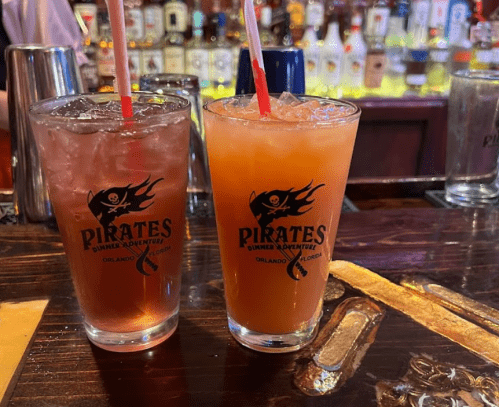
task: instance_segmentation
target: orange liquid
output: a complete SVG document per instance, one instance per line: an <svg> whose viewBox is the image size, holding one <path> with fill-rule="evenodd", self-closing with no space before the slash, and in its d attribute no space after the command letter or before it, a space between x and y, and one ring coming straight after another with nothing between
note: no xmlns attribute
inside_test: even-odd
<svg viewBox="0 0 499 407"><path fill-rule="evenodd" d="M176 312L178 308L181 276L182 246L183 248L185 194L181 191L168 194L158 189L154 198L154 204L145 211L117 218L114 224L121 230L124 223L130 225L130 232L122 239L119 231L116 239L106 238L103 228L85 205L87 196L82 196L78 203L65 201L65 197L53 192L51 196L65 250L67 254L80 306L88 323L99 329L112 332L133 332L156 326ZM147 257L157 268L156 272L149 264L143 263L143 270L148 276L138 271L137 266L138 255L145 250L148 245L150 250ZM137 245L128 246L134 253L122 245L137 241ZM149 243L143 243L150 238Z"/></svg>
<svg viewBox="0 0 499 407"><path fill-rule="evenodd" d="M268 334L283 334L306 328L317 321L321 313L323 296L328 276L328 263L331 258L359 119L345 123L314 128L283 123L257 123L230 119L205 112L205 126L217 221L228 315L238 323L251 330ZM310 189L317 187L308 200L313 202L300 209L305 214L285 216L273 220L269 225L274 230L273 239L262 237L262 230L250 207L251 198L270 191L299 191L310 184ZM291 259L302 249L299 263L308 273L303 277L297 267L292 268L295 280L286 272ZM276 248L276 244L296 245L286 255ZM284 203L282 194L275 211L285 210L291 200ZM272 207L272 202L266 202L265 208Z"/></svg>

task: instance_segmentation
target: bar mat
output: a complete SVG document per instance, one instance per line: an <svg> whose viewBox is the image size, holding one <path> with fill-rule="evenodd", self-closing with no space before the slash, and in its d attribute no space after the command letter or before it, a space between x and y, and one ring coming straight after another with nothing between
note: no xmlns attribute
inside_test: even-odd
<svg viewBox="0 0 499 407"><path fill-rule="evenodd" d="M343 202L342 205L342 212L359 212L359 210L356 206L348 197L344 196Z"/></svg>
<svg viewBox="0 0 499 407"><path fill-rule="evenodd" d="M0 303L0 402L4 396L11 380L15 373L17 368L23 357L34 333L42 317L44 311L49 301L47 298L42 300L38 300L18 302L6 302Z"/></svg>
<svg viewBox="0 0 499 407"><path fill-rule="evenodd" d="M445 191L443 190L431 190L429 191L425 191L425 198L435 206L437 207L446 208L460 208L460 206L451 203L446 201L445 196Z"/></svg>

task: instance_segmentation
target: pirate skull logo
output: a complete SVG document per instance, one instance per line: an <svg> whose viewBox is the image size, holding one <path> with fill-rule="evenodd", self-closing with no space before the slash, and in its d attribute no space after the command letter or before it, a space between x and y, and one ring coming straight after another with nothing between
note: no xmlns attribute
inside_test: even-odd
<svg viewBox="0 0 499 407"><path fill-rule="evenodd" d="M110 193L108 197L108 200L114 205L120 204L119 203L119 199L118 194L114 193Z"/></svg>
<svg viewBox="0 0 499 407"><path fill-rule="evenodd" d="M279 204L279 197L276 195L272 195L269 199L270 203L275 207L277 207Z"/></svg>

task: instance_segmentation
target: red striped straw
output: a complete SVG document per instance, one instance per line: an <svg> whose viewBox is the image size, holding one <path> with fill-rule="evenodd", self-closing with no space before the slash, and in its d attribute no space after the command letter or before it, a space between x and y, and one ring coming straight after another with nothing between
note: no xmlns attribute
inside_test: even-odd
<svg viewBox="0 0 499 407"><path fill-rule="evenodd" d="M265 116L271 113L270 101L264 66L260 40L255 13L254 9L253 0L244 0L244 14L246 29L248 40L251 63L260 112L261 116Z"/></svg>
<svg viewBox="0 0 499 407"><path fill-rule="evenodd" d="M132 102L131 97L131 88L126 39L125 26L124 9L123 0L106 0L107 2L113 40L115 62L116 78L118 87L118 91L121 99L122 114L124 118L129 118L133 116Z"/></svg>

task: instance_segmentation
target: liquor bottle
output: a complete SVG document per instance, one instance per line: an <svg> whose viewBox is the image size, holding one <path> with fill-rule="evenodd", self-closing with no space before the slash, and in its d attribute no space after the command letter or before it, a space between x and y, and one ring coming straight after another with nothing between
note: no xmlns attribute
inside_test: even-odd
<svg viewBox="0 0 499 407"><path fill-rule="evenodd" d="M494 70L499 70L499 6L489 16L489 21L491 25L492 47L492 59L490 68Z"/></svg>
<svg viewBox="0 0 499 407"><path fill-rule="evenodd" d="M372 4L367 10L367 20L365 33L368 45L365 70L364 85L368 94L374 95L378 95L380 90L386 66L385 37L387 33L390 10L385 0L374 0Z"/></svg>
<svg viewBox="0 0 499 407"><path fill-rule="evenodd" d="M231 8L228 14L227 21L227 25L226 36L229 41L236 43L240 43L241 39L242 32L244 31L243 23L242 10L240 0L232 0ZM200 3L199 0L196 1Z"/></svg>
<svg viewBox="0 0 499 407"><path fill-rule="evenodd" d="M446 94L449 89L448 63L450 54L448 43L444 35L444 28L442 22L438 21L439 26L436 28L432 28L431 37L428 43L428 59L426 67L427 78L426 87L426 93L436 95Z"/></svg>
<svg viewBox="0 0 499 407"><path fill-rule="evenodd" d="M222 10L221 9L220 0L214 0L211 9L211 13L207 17L205 37L208 43L213 43L216 39L217 32L218 26L218 20L219 14Z"/></svg>
<svg viewBox="0 0 499 407"><path fill-rule="evenodd" d="M420 48L418 49L409 49L406 58L406 66L405 81L407 88L405 95L421 96L425 84L427 79L426 74L426 64L428 57L428 50L424 48Z"/></svg>
<svg viewBox="0 0 499 407"><path fill-rule="evenodd" d="M448 40L449 46L452 46L461 42L462 42L462 32L464 28L464 23L467 22L471 15L471 11L467 0L450 0L448 10L446 23L445 30L445 36ZM468 33L468 30L465 32Z"/></svg>
<svg viewBox="0 0 499 407"><path fill-rule="evenodd" d="M401 97L406 90L405 79L405 73L406 67L404 63L405 54L407 50L406 43L407 32L405 30L406 19L409 13L409 0L398 0L392 9L388 25L388 30L385 39L385 44L387 59L386 73L383 79L382 85L383 91L383 95L389 97Z"/></svg>
<svg viewBox="0 0 499 407"><path fill-rule="evenodd" d="M470 69L477 70L485 70L490 69L492 61L492 49L491 30L491 26L489 22L478 22L476 25L475 34L474 32L475 41L473 45L472 57L470 63Z"/></svg>
<svg viewBox="0 0 499 407"><path fill-rule="evenodd" d="M200 6L200 0L196 0L192 16L193 37L186 43L185 56L185 68L187 74L198 76L202 94L210 85L209 68L209 52L204 39L203 29L205 17Z"/></svg>
<svg viewBox="0 0 499 407"><path fill-rule="evenodd" d="M80 68L81 75L85 85L86 90L89 92L97 92L99 87L99 78L97 66L97 49L96 45L92 43L89 36L84 38L83 45L83 51L86 56L88 61L83 65Z"/></svg>
<svg viewBox="0 0 499 407"><path fill-rule="evenodd" d="M135 47L137 43L143 41L144 37L144 16L142 6L142 0L124 0L125 23L127 43L132 44L132 47Z"/></svg>
<svg viewBox="0 0 499 407"><path fill-rule="evenodd" d="M109 22L105 22L100 27L100 39L97 50L97 67L99 79L99 85L98 92L113 92L114 90L115 68L113 42Z"/></svg>
<svg viewBox="0 0 499 407"><path fill-rule="evenodd" d="M99 40L98 23L97 18L98 8L95 0L77 0L73 6L73 10L76 19L82 29L83 35L86 40L88 38L90 43L95 43Z"/></svg>
<svg viewBox="0 0 499 407"><path fill-rule="evenodd" d="M320 67L320 46L318 42L317 33L312 15L309 20L310 14L307 14L307 28L303 37L299 43L299 45L303 50L304 54L305 74L305 85L306 93L312 95L317 94L320 83L319 71Z"/></svg>
<svg viewBox="0 0 499 407"><path fill-rule="evenodd" d="M285 11L284 12L284 17L283 21L281 25L281 29L279 32L279 36L277 41L279 45L289 47L294 45L293 38L293 37L290 26L291 22L291 17L289 12Z"/></svg>
<svg viewBox="0 0 499 407"><path fill-rule="evenodd" d="M426 46L428 35L428 29L430 9L430 0L413 0L411 4L411 11L408 22L407 35L407 46L411 49L419 49Z"/></svg>
<svg viewBox="0 0 499 407"><path fill-rule="evenodd" d="M127 45L128 65L130 78L131 90L134 91L139 91L139 86L140 77L142 74L142 52L140 48L136 46L136 42L132 42Z"/></svg>
<svg viewBox="0 0 499 407"><path fill-rule="evenodd" d="M444 28L446 24L448 11L449 7L449 0L431 0L430 12L428 25L429 27L429 37L428 41L430 41L436 36L445 37Z"/></svg>
<svg viewBox="0 0 499 407"><path fill-rule="evenodd" d="M305 9L304 0L287 0L286 10L290 15L290 30L292 34L293 38L293 43L298 43L304 34L305 18Z"/></svg>
<svg viewBox="0 0 499 407"><path fill-rule="evenodd" d="M313 27L315 33L318 40L322 40L322 30L324 22L324 15L325 11L324 7L323 0L308 0L305 10L305 14L307 31L309 27Z"/></svg>
<svg viewBox="0 0 499 407"><path fill-rule="evenodd" d="M234 93L233 54L232 46L226 38L226 17L225 13L218 13L216 37L215 41L210 46L209 54L210 60L209 70L211 86L213 90L213 97L216 98L232 95Z"/></svg>
<svg viewBox="0 0 499 407"><path fill-rule="evenodd" d="M166 33L164 51L164 62L165 72L183 74L185 73L185 52L184 43L185 39L184 34L187 28L187 23L186 19L187 15L187 7L186 3L180 0L170 0L164 5L165 15L165 19Z"/></svg>
<svg viewBox="0 0 499 407"><path fill-rule="evenodd" d="M343 59L343 46L340 35L339 24L335 14L332 14L327 28L327 32L320 54L320 84L319 95L337 98L342 97L340 88L342 61Z"/></svg>
<svg viewBox="0 0 499 407"><path fill-rule="evenodd" d="M363 96L363 83L365 72L365 62L367 51L367 47L364 41L361 30L362 24L362 16L359 14L354 14L352 20L351 33L344 45L344 52L342 68L342 81L343 97L348 97L359 98Z"/></svg>
<svg viewBox="0 0 499 407"><path fill-rule="evenodd" d="M144 24L145 31L144 34L144 42L143 46L148 47L160 43L164 35L165 29L163 7L163 0L144 0L143 6Z"/></svg>
<svg viewBox="0 0 499 407"><path fill-rule="evenodd" d="M483 15L483 5L482 0L473 0L473 7L472 14L470 20L470 41L474 44L476 40L476 33L482 29L478 27L478 23L482 23L486 21L486 19Z"/></svg>
<svg viewBox="0 0 499 407"><path fill-rule="evenodd" d="M324 27L324 31L327 36L327 29L334 14L334 17L338 23L340 36L342 42L346 41L346 34L350 24L350 11L346 0L327 0L325 8L325 24L328 25Z"/></svg>
<svg viewBox="0 0 499 407"><path fill-rule="evenodd" d="M261 8L260 14L259 29L259 34L261 45L264 47L277 45L277 41L274 34L271 30L272 18L272 9L269 5L265 5L265 6Z"/></svg>
<svg viewBox="0 0 499 407"><path fill-rule="evenodd" d="M466 21L462 22L462 27L460 31L460 36L450 47L451 54L450 57L451 61L450 63L449 72L452 73L461 70L468 69L469 67L472 55L472 47L473 45L469 39L469 23Z"/></svg>

